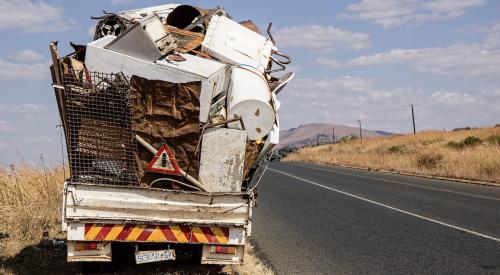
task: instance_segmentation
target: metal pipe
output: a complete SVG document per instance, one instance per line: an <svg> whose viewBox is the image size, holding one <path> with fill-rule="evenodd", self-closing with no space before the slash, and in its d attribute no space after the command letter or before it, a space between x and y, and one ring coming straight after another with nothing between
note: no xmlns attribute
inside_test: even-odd
<svg viewBox="0 0 500 275"><path fill-rule="evenodd" d="M272 22L270 22L267 29L267 33L270 39L273 43L274 44L276 45L276 43L273 36L272 37L271 30L272 26Z"/></svg>
<svg viewBox="0 0 500 275"><path fill-rule="evenodd" d="M199 188L203 191L208 192L208 191L204 185L194 178L181 169L180 168L180 172L182 176ZM153 154L154 154L155 156L158 151L150 144L138 135L135 135L136 140L149 151Z"/></svg>
<svg viewBox="0 0 500 275"><path fill-rule="evenodd" d="M174 182L181 185L194 189L198 191L202 191L200 189L194 186L184 183L180 181L169 178L159 178L155 180L154 180L150 183L150 187L154 187L152 186L157 182L164 180L165 181L169 181Z"/></svg>
<svg viewBox="0 0 500 275"><path fill-rule="evenodd" d="M205 128L210 128L223 125L227 125L226 124L238 121L242 122L240 121L243 119L239 118L236 118L232 119L221 122L213 124L207 124L207 127Z"/></svg>

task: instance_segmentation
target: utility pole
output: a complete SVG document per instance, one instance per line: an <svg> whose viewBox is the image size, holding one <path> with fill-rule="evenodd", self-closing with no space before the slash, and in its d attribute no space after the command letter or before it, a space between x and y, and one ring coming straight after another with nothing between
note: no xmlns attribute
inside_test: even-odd
<svg viewBox="0 0 500 275"><path fill-rule="evenodd" d="M361 123L361 119L356 120L358 121L359 125L359 133L360 139L362 142L363 138L362 133Z"/></svg>
<svg viewBox="0 0 500 275"><path fill-rule="evenodd" d="M332 136L333 144L335 144L335 128L332 128Z"/></svg>
<svg viewBox="0 0 500 275"><path fill-rule="evenodd" d="M414 114L414 104L409 105L411 106L412 119L413 125L413 131L415 135L416 133L415 119Z"/></svg>

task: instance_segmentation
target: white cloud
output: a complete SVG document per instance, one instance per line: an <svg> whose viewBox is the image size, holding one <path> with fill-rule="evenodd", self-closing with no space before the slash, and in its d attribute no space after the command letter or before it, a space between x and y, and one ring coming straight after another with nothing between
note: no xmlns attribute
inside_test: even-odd
<svg viewBox="0 0 500 275"><path fill-rule="evenodd" d="M46 32L66 30L69 26L67 21L63 17L63 8L55 6L42 1L35 2L30 0L0 0L0 6L2 7L0 10L0 29L17 29L28 32Z"/></svg>
<svg viewBox="0 0 500 275"><path fill-rule="evenodd" d="M433 102L438 104L455 105L466 105L474 103L475 101L472 95L468 93L447 92L445 91L436 91L431 94L430 97L433 101Z"/></svg>
<svg viewBox="0 0 500 275"><path fill-rule="evenodd" d="M9 123L5 121L1 120L0 121L0 131L9 130L11 127Z"/></svg>
<svg viewBox="0 0 500 275"><path fill-rule="evenodd" d="M500 74L500 49L491 49L485 44L456 44L446 47L438 47L411 49L394 49L390 51L367 56L361 56L348 61L346 65L353 66L364 66L386 64L407 64L413 67L420 72L442 75L457 75L462 76L466 75L470 76L485 75L496 75Z"/></svg>
<svg viewBox="0 0 500 275"><path fill-rule="evenodd" d="M417 48L413 49L394 49L389 51L366 56L360 56L349 61L344 65L351 66L365 66L387 64L406 64L411 66L420 72L441 75L475 76L484 75L500 75L500 34L500 22L485 26L477 27L467 32L478 33L487 33L484 41L480 43L460 43L442 47Z"/></svg>
<svg viewBox="0 0 500 275"><path fill-rule="evenodd" d="M17 51L9 55L9 58L18 61L22 61L26 62L39 61L44 59L44 56L41 54L34 51L30 49L25 49L23 50Z"/></svg>
<svg viewBox="0 0 500 275"><path fill-rule="evenodd" d="M325 57L321 57L317 59L318 64L320 64L327 67L331 69L339 69L343 67L341 62L337 60Z"/></svg>
<svg viewBox="0 0 500 275"><path fill-rule="evenodd" d="M466 126L476 126L493 124L497 123L500 116L500 97L496 95L500 91L500 87L490 87L483 89L460 91L425 90L413 87L398 87L386 89L378 88L374 80L349 76L330 79L299 79L289 84L288 89L278 96L281 102L280 119L284 129L311 122L321 122L337 124L353 124L355 119L361 118L365 120L364 124L368 129L383 130L399 132L412 132L411 119L411 113L408 105L412 103L420 104L415 106L417 129L426 129L430 128L439 129L445 128L449 129Z"/></svg>
<svg viewBox="0 0 500 275"><path fill-rule="evenodd" d="M324 26L313 24L308 25L292 26L282 28L276 31L275 35L278 46L291 47L297 47L328 51L335 49L344 48L358 50L368 48L370 45L370 35L366 33L358 33L340 29L330 26Z"/></svg>
<svg viewBox="0 0 500 275"><path fill-rule="evenodd" d="M500 48L500 22L496 22L485 26L481 26L476 28L472 30L472 33L486 33L487 35L484 42L484 47L489 49L496 48Z"/></svg>
<svg viewBox="0 0 500 275"><path fill-rule="evenodd" d="M290 91L285 92L288 93L305 98L320 98L336 96L341 96L349 92L360 92L369 90L372 86L374 80L349 76L342 76L333 79L329 78L321 79L296 79L290 84L291 86Z"/></svg>
<svg viewBox="0 0 500 275"><path fill-rule="evenodd" d="M40 62L31 64L27 64L15 63L7 61L0 59L0 80L13 80L17 79L32 80L48 79L50 76L49 64Z"/></svg>
<svg viewBox="0 0 500 275"><path fill-rule="evenodd" d="M360 2L348 5L345 11L338 16L343 19L364 20L380 25L385 28L389 28L404 25L417 25L429 21L443 20L462 16L467 8L480 6L485 4L487 0L362 0Z"/></svg>
<svg viewBox="0 0 500 275"><path fill-rule="evenodd" d="M0 104L0 114L25 114L42 113L46 113L48 112L48 108L44 105L28 103L23 104L15 105Z"/></svg>
<svg viewBox="0 0 500 275"><path fill-rule="evenodd" d="M109 0L110 4L115 5L126 4L135 2L132 0Z"/></svg>

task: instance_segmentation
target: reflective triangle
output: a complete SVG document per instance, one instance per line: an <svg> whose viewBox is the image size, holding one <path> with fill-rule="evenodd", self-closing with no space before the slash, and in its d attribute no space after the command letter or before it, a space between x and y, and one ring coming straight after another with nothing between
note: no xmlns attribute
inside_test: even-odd
<svg viewBox="0 0 500 275"><path fill-rule="evenodd" d="M171 151L168 146L164 144L149 163L146 169L146 171L157 173L167 174L174 175L180 175L180 169Z"/></svg>

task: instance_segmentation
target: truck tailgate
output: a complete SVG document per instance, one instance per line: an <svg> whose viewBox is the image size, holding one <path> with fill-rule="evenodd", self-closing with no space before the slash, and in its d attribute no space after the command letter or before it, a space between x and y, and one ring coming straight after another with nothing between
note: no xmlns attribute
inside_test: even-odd
<svg viewBox="0 0 500 275"><path fill-rule="evenodd" d="M63 226L68 223L109 223L176 224L221 225L241 227L245 227L249 221L251 213L250 207L251 201L247 195L238 193L209 193L178 191L148 188L117 186L109 186L86 184L73 184L67 183L65 189L63 219Z"/></svg>

